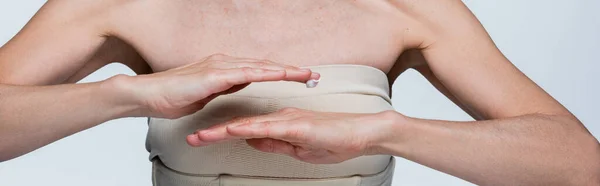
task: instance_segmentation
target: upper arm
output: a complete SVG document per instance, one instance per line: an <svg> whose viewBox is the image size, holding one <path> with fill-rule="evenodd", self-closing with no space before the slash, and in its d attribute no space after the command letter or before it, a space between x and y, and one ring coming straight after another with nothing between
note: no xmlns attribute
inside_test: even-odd
<svg viewBox="0 0 600 186"><path fill-rule="evenodd" d="M458 0L440 1L419 1L419 6L414 6L416 14L423 12L418 19L426 24L431 34L420 48L425 61L424 65L415 67L439 89L473 116L479 119L490 119L510 117L537 113L550 114L571 115L565 108L514 66L497 48L483 27L462 2Z"/></svg>
<svg viewBox="0 0 600 186"><path fill-rule="evenodd" d="M16 36L0 48L0 83L23 85L36 85L57 84L79 79L97 69L117 59L115 49L128 47L118 42L115 38L108 37L110 22L107 18L111 8L115 4L111 1L103 1L85 0L79 1L57 0L50 0L42 7Z"/></svg>

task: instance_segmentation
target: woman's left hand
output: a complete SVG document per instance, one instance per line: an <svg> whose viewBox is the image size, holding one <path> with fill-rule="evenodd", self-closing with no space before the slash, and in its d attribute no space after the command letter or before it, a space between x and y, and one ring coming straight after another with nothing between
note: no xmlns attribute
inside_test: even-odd
<svg viewBox="0 0 600 186"><path fill-rule="evenodd" d="M187 141L190 145L198 147L235 139L245 139L249 145L258 150L265 152L284 154L305 162L317 164L326 164L339 163L359 156L378 154L378 144L389 139L394 134L392 125L401 115L393 111L389 111L373 114L360 114L338 113L317 112L292 108L288 108L266 115L237 119L202 130L188 136Z"/></svg>

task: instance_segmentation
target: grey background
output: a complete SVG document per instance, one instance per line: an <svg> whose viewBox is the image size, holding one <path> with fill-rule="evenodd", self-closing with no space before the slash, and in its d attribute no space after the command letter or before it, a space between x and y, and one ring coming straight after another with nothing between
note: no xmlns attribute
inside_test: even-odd
<svg viewBox="0 0 600 186"><path fill-rule="evenodd" d="M550 0L505 0L501 1L483 0L464 0L481 21L499 47L514 64L575 114L597 138L600 137L599 115L598 107L600 100L599 73L600 41L600 0L572 0L568 1ZM19 158L0 164L0 186L25 185L99 186L112 185L125 186L140 185L151 185L150 174L150 165L147 159L148 154L143 147L147 127L143 118L126 118L112 121L56 142ZM398 111L409 116L425 118L452 120L471 120L468 116L439 93L424 79L416 72L411 71L402 75L394 86L394 105ZM17 33L45 1L41 0L0 0L0 44L3 44ZM396 169L394 185L472 185L464 181L405 160L398 158L398 164ZM84 79L84 82L98 81L119 73L134 74L122 65L110 65Z"/></svg>

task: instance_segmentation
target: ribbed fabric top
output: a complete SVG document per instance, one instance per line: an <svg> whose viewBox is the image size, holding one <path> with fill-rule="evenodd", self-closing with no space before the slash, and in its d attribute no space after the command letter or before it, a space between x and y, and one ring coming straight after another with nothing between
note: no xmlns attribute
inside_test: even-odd
<svg viewBox="0 0 600 186"><path fill-rule="evenodd" d="M151 153L150 158L158 157L169 168L188 175L212 175L227 174L232 175L289 178L322 178L343 177L355 175L372 175L383 171L390 162L390 156L381 155L359 157L339 164L319 165L305 163L283 155L260 152L250 147L242 140L236 140L198 148L190 147L185 141L186 136L197 130L209 127L229 120L235 117L260 115L276 111L283 108L289 107L326 112L361 113L375 113L393 109L390 103L388 80L386 74L373 67L357 65L326 65L307 67L321 74L321 80L318 86L314 88L307 88L303 83L285 82L254 83L236 93L219 97L207 104L205 108L194 114L175 120L150 118L147 142L147 148Z"/></svg>

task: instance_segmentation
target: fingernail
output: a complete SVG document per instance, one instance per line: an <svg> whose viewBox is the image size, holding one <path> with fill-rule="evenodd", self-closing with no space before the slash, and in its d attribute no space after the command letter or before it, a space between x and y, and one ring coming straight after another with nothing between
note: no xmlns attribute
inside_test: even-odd
<svg viewBox="0 0 600 186"><path fill-rule="evenodd" d="M186 141L189 142L187 143L193 146L199 146L203 143L202 142L198 137L199 136L195 135L191 134L193 135L189 135L186 137Z"/></svg>
<svg viewBox="0 0 600 186"><path fill-rule="evenodd" d="M319 73L313 72L311 75L311 79L316 80L320 80L321 75Z"/></svg>

